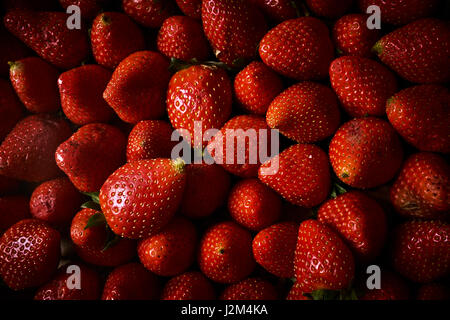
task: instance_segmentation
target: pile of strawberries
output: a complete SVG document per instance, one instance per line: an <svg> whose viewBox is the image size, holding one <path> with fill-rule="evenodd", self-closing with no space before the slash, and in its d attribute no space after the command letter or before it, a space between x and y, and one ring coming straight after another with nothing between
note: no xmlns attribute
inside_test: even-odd
<svg viewBox="0 0 450 320"><path fill-rule="evenodd" d="M440 15L446 1L432 0L276 0L71 0L21 1L4 0L0 36L0 272L3 296L33 299L343 299L449 299L450 262L450 173L448 159L450 140L450 24ZM246 142L244 150L217 153L217 147L227 143L215 136L203 141L193 134L204 133L217 128L223 136L252 129L259 133L257 144ZM194 163L170 156L178 142L170 138L176 129L196 154L209 154L216 163ZM280 131L280 152L266 161L252 162L249 156L272 142L260 136L271 129ZM380 8L382 29L368 29L366 9L373 4ZM71 19L77 18L70 4L81 8L81 29L69 28ZM374 289L367 286L370 266L382 284ZM224 161L244 151L245 161ZM201 121L199 131L195 131L195 121Z"/></svg>

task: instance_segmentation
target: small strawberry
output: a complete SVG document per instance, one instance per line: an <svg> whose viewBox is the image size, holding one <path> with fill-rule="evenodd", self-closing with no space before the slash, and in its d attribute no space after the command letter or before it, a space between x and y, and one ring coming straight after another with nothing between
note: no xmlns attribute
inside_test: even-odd
<svg viewBox="0 0 450 320"><path fill-rule="evenodd" d="M110 0L59 0L59 2L64 9L67 9L70 5L75 5L79 7L81 12L81 17L84 19L90 20L94 19L97 15L102 9L102 5L108 2L110 2Z"/></svg>
<svg viewBox="0 0 450 320"><path fill-rule="evenodd" d="M31 218L29 207L29 199L24 196L2 196L0 199L0 234L1 234L8 229L13 225L18 222L25 219Z"/></svg>
<svg viewBox="0 0 450 320"><path fill-rule="evenodd" d="M269 281L258 278L248 278L244 280L234 284L232 284L225 288L220 297L220 300L276 300L278 295L275 288Z"/></svg>
<svg viewBox="0 0 450 320"><path fill-rule="evenodd" d="M337 18L341 16L347 12L353 4L353 0L305 0L308 7L315 15L328 18Z"/></svg>
<svg viewBox="0 0 450 320"><path fill-rule="evenodd" d="M183 13L187 16L197 19L201 19L201 14L202 0L176 0L178 6Z"/></svg>
<svg viewBox="0 0 450 320"><path fill-rule="evenodd" d="M0 141L3 141L4 139L22 117L24 112L23 111L23 107L15 93L12 87L6 80L0 79Z"/></svg>
<svg viewBox="0 0 450 320"><path fill-rule="evenodd" d="M14 36L4 27L3 23L0 23L0 46L2 49L0 52L0 75L4 78L8 77L10 72L8 62L20 60L33 55L32 50L27 47L24 43Z"/></svg>
<svg viewBox="0 0 450 320"><path fill-rule="evenodd" d="M396 274L392 272L383 270L381 274L381 278L380 289L369 289L366 287L360 298L362 300L408 300L410 294L408 286L405 280Z"/></svg>
<svg viewBox="0 0 450 320"><path fill-rule="evenodd" d="M450 291L449 287L441 283L428 283L430 284L425 284L420 287L416 295L416 300L446 300L446 301L450 300Z"/></svg>
<svg viewBox="0 0 450 320"><path fill-rule="evenodd" d="M257 6L269 17L273 20L280 22L285 20L292 19L298 17L297 11L300 5L300 0L279 0L275 1L269 0L248 0L253 3Z"/></svg>
<svg viewBox="0 0 450 320"><path fill-rule="evenodd" d="M161 300L214 300L216 296L213 286L210 282L202 273L198 272L187 272L172 278L166 283L161 296Z"/></svg>
<svg viewBox="0 0 450 320"><path fill-rule="evenodd" d="M153 28L159 28L163 23L163 21L170 17L173 14L175 5L173 0L156 1L154 0L122 0L122 6L125 13L132 18L137 22L142 25L146 27Z"/></svg>
<svg viewBox="0 0 450 320"><path fill-rule="evenodd" d="M105 246L107 240L108 234L107 228L105 228L104 217L102 217L100 213L93 209L85 208L80 211L76 213L72 220L70 230L70 235L71 239L75 246L86 247L96 247ZM92 224L93 219L98 219L98 223Z"/></svg>
<svg viewBox="0 0 450 320"><path fill-rule="evenodd" d="M310 298L305 295L301 287L301 284L295 282L293 286L291 288L286 298L286 300L311 300Z"/></svg>

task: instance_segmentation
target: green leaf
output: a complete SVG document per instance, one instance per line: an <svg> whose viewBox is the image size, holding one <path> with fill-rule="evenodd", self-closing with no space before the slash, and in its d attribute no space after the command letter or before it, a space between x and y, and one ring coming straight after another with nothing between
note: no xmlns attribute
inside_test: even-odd
<svg viewBox="0 0 450 320"><path fill-rule="evenodd" d="M106 224L106 220L103 214L104 213L98 212L90 217L84 229L85 230L92 227L98 226L104 224Z"/></svg>
<svg viewBox="0 0 450 320"><path fill-rule="evenodd" d="M86 208L91 209L98 211L101 211L100 205L97 203L93 201L89 201L84 203L81 205L81 208L86 209Z"/></svg>
<svg viewBox="0 0 450 320"><path fill-rule="evenodd" d="M99 192L83 192L83 194L91 198L93 202L99 203Z"/></svg>
<svg viewBox="0 0 450 320"><path fill-rule="evenodd" d="M340 291L321 289L320 290L316 290L310 293L309 296L311 298L314 300L339 300L340 295Z"/></svg>
<svg viewBox="0 0 450 320"><path fill-rule="evenodd" d="M105 244L103 249L101 251L103 252L107 250L115 245L119 242L120 238L118 235L113 234L113 232L109 230L110 231L109 234L110 235L107 240Z"/></svg>

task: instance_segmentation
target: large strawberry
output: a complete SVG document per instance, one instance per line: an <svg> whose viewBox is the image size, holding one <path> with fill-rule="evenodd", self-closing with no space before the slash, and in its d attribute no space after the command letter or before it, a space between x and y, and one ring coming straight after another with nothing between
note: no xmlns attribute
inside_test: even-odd
<svg viewBox="0 0 450 320"><path fill-rule="evenodd" d="M193 18L200 19L201 19L201 14L202 0L176 0L178 6L185 15Z"/></svg>
<svg viewBox="0 0 450 320"><path fill-rule="evenodd" d="M366 285L366 287L360 298L362 300L407 300L410 295L409 289L406 281L402 278L396 274L390 271L383 269L380 276L381 278L380 284L380 288L376 289L368 289Z"/></svg>
<svg viewBox="0 0 450 320"><path fill-rule="evenodd" d="M336 18L342 16L345 12L349 10L354 0L306 0L306 3L309 9L316 15L328 18Z"/></svg>
<svg viewBox="0 0 450 320"><path fill-rule="evenodd" d="M24 219L31 218L29 207L29 199L24 196L15 195L17 196L4 196L0 197L0 234L1 234L13 225L18 222Z"/></svg>
<svg viewBox="0 0 450 320"><path fill-rule="evenodd" d="M278 295L276 290L272 283L266 280L259 278L248 278L244 280L234 284L232 284L225 288L220 297L221 300L276 300Z"/></svg>
<svg viewBox="0 0 450 320"><path fill-rule="evenodd" d="M15 93L12 87L6 80L0 79L0 140L1 142L14 127L18 121L22 118L23 114L23 107Z"/></svg>
<svg viewBox="0 0 450 320"><path fill-rule="evenodd" d="M175 6L173 0L156 1L154 0L122 0L122 6L125 13L139 23L146 27L155 28L159 28L163 23L163 21L172 15Z"/></svg>
<svg viewBox="0 0 450 320"><path fill-rule="evenodd" d="M174 277L167 282L164 288L161 296L161 300L214 300L216 295L213 287L211 283L202 273L194 271L195 272L187 272L175 277Z"/></svg>
<svg viewBox="0 0 450 320"><path fill-rule="evenodd" d="M298 17L298 11L300 7L300 0L279 0L275 1L269 0L248 0L258 6L270 19L281 22L282 21Z"/></svg>

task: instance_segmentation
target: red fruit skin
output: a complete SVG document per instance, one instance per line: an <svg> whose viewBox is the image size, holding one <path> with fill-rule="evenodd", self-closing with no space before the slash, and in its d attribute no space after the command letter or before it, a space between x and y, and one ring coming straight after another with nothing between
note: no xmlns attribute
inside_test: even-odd
<svg viewBox="0 0 450 320"><path fill-rule="evenodd" d="M82 61L86 59L89 53L89 45L86 30L68 29L66 25L68 14L61 12L37 12L22 10L11 10L4 17L4 23L7 29L37 53L41 57L60 69L70 69L80 65Z"/></svg>
<svg viewBox="0 0 450 320"><path fill-rule="evenodd" d="M204 233L200 244L198 258L198 263L203 274L213 281L220 283L232 283L240 281L247 277L253 270L256 264L252 254L252 238L250 232L233 222L222 222L211 227Z"/></svg>
<svg viewBox="0 0 450 320"><path fill-rule="evenodd" d="M361 117L369 115L376 116L381 116L385 114L386 100L392 96L397 90L397 82L394 74L385 67L375 61L365 58L353 56L345 56L336 59L331 63L329 73L332 86L346 112L353 117Z"/></svg>
<svg viewBox="0 0 450 320"><path fill-rule="evenodd" d="M269 272L280 278L292 278L294 275L294 258L297 240L298 228L298 224L294 222L282 222L270 226L260 231L255 237L252 244L253 252L256 262Z"/></svg>
<svg viewBox="0 0 450 320"><path fill-rule="evenodd" d="M251 113L260 115L264 115L273 99L283 90L283 85L279 76L263 63L258 61L254 61L248 65L236 75L234 82L234 91L237 99L242 108Z"/></svg>
<svg viewBox="0 0 450 320"><path fill-rule="evenodd" d="M115 233L124 237L136 239L150 237L159 232L170 220L177 210L181 202L186 182L186 175L184 169L178 160L160 159L144 160L128 163L114 172L106 181L100 190L100 204L109 226Z"/></svg>
<svg viewBox="0 0 450 320"><path fill-rule="evenodd" d="M161 300L212 300L216 299L216 295L213 287L211 283L202 273L198 272L187 272L172 278L167 282L164 288L161 296Z"/></svg>
<svg viewBox="0 0 450 320"><path fill-rule="evenodd" d="M101 299L104 300L155 300L159 295L160 287L158 278L153 274L148 271L139 263L130 263L123 265L116 268L109 274L104 287Z"/></svg>
<svg viewBox="0 0 450 320"><path fill-rule="evenodd" d="M195 58L199 61L206 60L210 54L210 50L208 42L203 32L202 26L200 22L193 18L182 16L172 16L165 20L159 31L157 39L157 46L159 51L169 58L177 58L185 61L189 61Z"/></svg>
<svg viewBox="0 0 450 320"><path fill-rule="evenodd" d="M81 17L84 19L90 20L94 19L97 15L102 9L102 5L105 3L112 1L110 0L59 0L59 2L64 9L72 5L75 5L79 7L81 12Z"/></svg>
<svg viewBox="0 0 450 320"><path fill-rule="evenodd" d="M126 138L120 130L110 125L95 123L83 126L67 140L60 145L56 151L55 158L57 163L61 170L65 172L75 187L82 192L95 192L99 190L107 178L112 173L125 162Z"/></svg>
<svg viewBox="0 0 450 320"><path fill-rule="evenodd" d="M351 120L340 127L331 141L329 148L329 155L331 164L337 176L345 183L353 187L362 189L371 188L384 184L393 178L401 166L403 158L403 150L399 138L389 123L381 119L370 117Z"/></svg>
<svg viewBox="0 0 450 320"><path fill-rule="evenodd" d="M173 0L158 1L150 0L122 0L122 6L125 13L132 18L137 22L142 25L146 27L153 28L159 28L163 23L165 19L169 18L172 14L174 10L174 5Z"/></svg>
<svg viewBox="0 0 450 320"><path fill-rule="evenodd" d="M360 300L408 300L410 296L410 290L405 280L396 274L392 272L383 270L381 274L381 289L374 289L370 290L366 288L363 294L360 298Z"/></svg>
<svg viewBox="0 0 450 320"><path fill-rule="evenodd" d="M303 296L303 291L300 284L296 282L295 282L291 288L286 298L286 300L311 300L310 298L304 295Z"/></svg>
<svg viewBox="0 0 450 320"><path fill-rule="evenodd" d="M281 22L285 20L292 19L297 17L297 9L295 8L300 8L300 1L296 0L295 1L287 0L279 0L275 1L269 0L249 0L261 9L269 18L278 22Z"/></svg>
<svg viewBox="0 0 450 320"><path fill-rule="evenodd" d="M253 5L245 0L231 0L227 1L213 0L211 1L202 1L202 20L204 32L212 47L217 58L223 62L230 66L237 66L243 62L250 60L256 55L258 43L267 31L267 25L261 12Z"/></svg>
<svg viewBox="0 0 450 320"><path fill-rule="evenodd" d="M337 97L331 89L319 83L307 82L303 82L294 85L285 90L272 101L267 112L266 119L268 125L273 129L278 129L283 135L300 143L308 143L322 140L332 135L338 128L340 121L340 114Z"/></svg>
<svg viewBox="0 0 450 320"><path fill-rule="evenodd" d="M67 284L70 276L73 276L73 271L67 267L71 264L60 267L55 277L38 289L34 297L34 300L96 300L100 297L101 289L101 280L99 274L94 270L84 265L75 264L80 268L80 289L69 289Z"/></svg>
<svg viewBox="0 0 450 320"><path fill-rule="evenodd" d="M229 285L222 293L219 300L276 300L278 295L275 288L269 281L258 278L247 278L247 279L237 283Z"/></svg>
<svg viewBox="0 0 450 320"><path fill-rule="evenodd" d="M425 284L420 287L416 295L416 300L450 300L450 292L449 287L441 283L428 283L430 284Z"/></svg>
<svg viewBox="0 0 450 320"><path fill-rule="evenodd" d="M232 218L242 226L253 231L259 231L271 225L278 220L281 214L281 198L271 189L265 185L256 178L242 180L233 186L228 198L228 209Z"/></svg>
<svg viewBox="0 0 450 320"><path fill-rule="evenodd" d="M180 212L187 217L194 219L204 218L209 216L225 202L227 198L230 189L231 183L230 175L220 166L216 164L205 164L207 163L197 164L193 163L186 166L186 187L180 207ZM207 187L212 183L214 183L214 188Z"/></svg>
<svg viewBox="0 0 450 320"><path fill-rule="evenodd" d="M322 17L331 18L337 18L341 16L346 12L347 12L352 5L353 0L305 0L308 7L314 14Z"/></svg>
<svg viewBox="0 0 450 320"><path fill-rule="evenodd" d="M309 208L317 205L324 201L328 195L330 188L331 182L328 157L324 151L315 145L302 144L298 144L288 148L262 165L259 171L259 179L265 184L273 189L285 199L293 204Z"/></svg>
<svg viewBox="0 0 450 320"><path fill-rule="evenodd" d="M401 90L388 100L386 104L386 111L389 121L400 135L409 143L422 151L429 151L446 153L450 153L450 137L448 133L450 126L450 91L442 85L430 85L420 85Z"/></svg>
<svg viewBox="0 0 450 320"><path fill-rule="evenodd" d="M94 57L97 63L108 68L113 69L124 59L131 54L138 51L144 50L145 44L143 33L135 23L125 14L117 12L105 12L98 15L93 22L91 33L91 44Z"/></svg>
<svg viewBox="0 0 450 320"><path fill-rule="evenodd" d="M391 201L397 212L406 217L411 218L417 218L436 219L448 217L450 206L450 188L449 184L450 178L450 169L446 160L437 154L427 153L418 153L412 155L405 161L397 179L391 187L390 196Z"/></svg>
<svg viewBox="0 0 450 320"><path fill-rule="evenodd" d="M61 171L57 167L54 156L56 148L62 142L70 136L71 130L68 123L64 120L47 114L29 116L21 120L8 135L0 146L0 174L8 177L31 182L39 182L52 179L61 175Z"/></svg>
<svg viewBox="0 0 450 320"><path fill-rule="evenodd" d="M4 141L3 140L14 127L18 121L22 118L23 114L23 107L10 84L6 80L0 79L0 141Z"/></svg>
<svg viewBox="0 0 450 320"><path fill-rule="evenodd" d="M303 291L309 293L315 290L325 289L332 290L340 290L348 287L354 276L354 259L350 250L336 233L326 226L315 220L306 220L299 226L297 245L295 253L294 267L296 278Z"/></svg>
<svg viewBox="0 0 450 320"><path fill-rule="evenodd" d="M5 284L10 288L14 290L20 290L38 286L48 281L56 269L60 258L60 234L45 223L34 219L24 219L12 226L0 237L0 274Z"/></svg>
<svg viewBox="0 0 450 320"><path fill-rule="evenodd" d="M29 207L29 199L24 196L5 196L0 198L0 234L1 234L8 229L13 225L18 222L25 219L31 218Z"/></svg>
<svg viewBox="0 0 450 320"><path fill-rule="evenodd" d="M197 19L201 19L201 14L202 0L176 0L178 6L183 13L187 16Z"/></svg>
<svg viewBox="0 0 450 320"><path fill-rule="evenodd" d="M176 217L158 233L148 238L141 240L138 245L138 253L140 261L147 269L160 276L175 276L185 271L195 261L195 252L197 244L197 233L194 225L188 219Z"/></svg>
<svg viewBox="0 0 450 320"><path fill-rule="evenodd" d="M90 218L98 212L93 209L85 208L76 213L72 220L70 228L70 235L71 239L76 246L85 247L99 247L104 246L108 236L107 231L104 225L97 225L84 229L87 225Z"/></svg>
<svg viewBox="0 0 450 320"><path fill-rule="evenodd" d="M113 117L114 112L103 98L103 93L113 73L107 69L97 65L85 65L80 67L72 69L61 74L58 79L58 85L62 108L63 112L70 121L77 125L82 126L91 123L99 122L104 123L108 122Z"/></svg>
<svg viewBox="0 0 450 320"><path fill-rule="evenodd" d="M403 27L397 29L381 38L375 45L373 49L377 54L381 61L401 77L413 83L444 83L450 80L450 59L447 58L450 54L450 26L444 21L433 18L425 18L413 22Z"/></svg>
<svg viewBox="0 0 450 320"><path fill-rule="evenodd" d="M441 221L425 221L413 220L404 223L397 227L394 233L392 252L392 259L393 265L397 272L403 276L415 282L424 283L430 282L446 276L450 273L450 225Z"/></svg>
<svg viewBox="0 0 450 320"><path fill-rule="evenodd" d="M165 111L165 106L164 102L167 85L170 79L169 66L167 59L157 52L145 51L139 51L130 55L122 61L115 70L102 96L115 111L122 121L129 123L136 123L142 120L161 118Z"/></svg>
<svg viewBox="0 0 450 320"><path fill-rule="evenodd" d="M309 17L302 17L300 18L288 20L281 23L269 31L262 39L259 46L259 54L264 63L277 72L287 77L300 81L321 79L327 77L328 68L334 56L334 52L333 45L329 36L329 31L325 24L317 18Z"/></svg>

